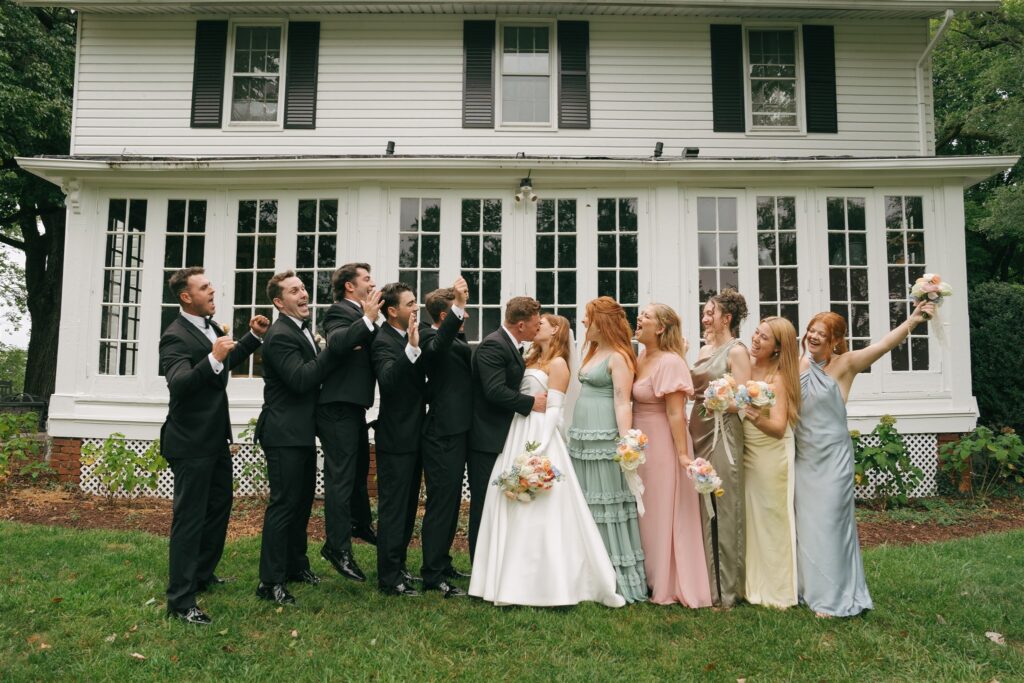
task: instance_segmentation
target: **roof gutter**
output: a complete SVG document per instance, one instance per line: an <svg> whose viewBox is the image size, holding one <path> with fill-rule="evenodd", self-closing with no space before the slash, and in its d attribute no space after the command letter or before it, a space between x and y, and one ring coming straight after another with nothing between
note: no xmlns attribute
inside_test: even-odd
<svg viewBox="0 0 1024 683"><path fill-rule="evenodd" d="M955 14L954 10L947 8L943 21L922 54L916 65L915 71L918 100L919 136L919 151L921 156L927 156L932 153L932 141L928 140L927 129L927 107L924 72L925 66L935 48L940 44Z"/></svg>

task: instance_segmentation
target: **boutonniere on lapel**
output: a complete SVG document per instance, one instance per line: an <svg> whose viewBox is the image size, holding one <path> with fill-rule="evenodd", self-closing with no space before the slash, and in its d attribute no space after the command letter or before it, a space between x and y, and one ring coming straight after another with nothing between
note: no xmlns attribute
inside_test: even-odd
<svg viewBox="0 0 1024 683"><path fill-rule="evenodd" d="M230 325L221 325L223 333L226 337L230 335Z"/></svg>
<svg viewBox="0 0 1024 683"><path fill-rule="evenodd" d="M326 347L326 339L319 333L314 335L314 339L318 347L323 351Z"/></svg>

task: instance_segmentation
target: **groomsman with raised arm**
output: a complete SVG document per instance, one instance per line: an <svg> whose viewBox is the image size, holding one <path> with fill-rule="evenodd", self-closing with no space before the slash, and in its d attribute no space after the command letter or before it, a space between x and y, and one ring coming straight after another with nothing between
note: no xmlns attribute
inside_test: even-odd
<svg viewBox="0 0 1024 683"><path fill-rule="evenodd" d="M406 283L390 283L382 289L382 301L386 319L373 342L372 357L381 399L375 434L378 493L378 528L377 565L379 589L386 594L407 597L419 595L412 584L415 579L406 568L407 548L412 536L420 489L422 466L420 454L420 439L425 410L423 369L420 361L418 310L415 294Z"/></svg>
<svg viewBox="0 0 1024 683"><path fill-rule="evenodd" d="M421 330L422 363L427 377L426 398L429 408L424 424L422 442L423 469L426 486L426 502L422 528L423 565L422 573L425 590L440 590L446 598L464 596L465 592L451 583L451 579L468 577L453 567L450 551L456 533L467 454L467 436L472 423L472 393L471 350L460 331L468 315L465 310L469 297L467 281L460 277L451 288L438 289L426 296L425 305L433 321L433 326Z"/></svg>
<svg viewBox="0 0 1024 683"><path fill-rule="evenodd" d="M160 365L169 388L169 412L160 434L161 452L168 462L174 475L173 509L169 545L169 580L167 590L167 614L192 624L209 625L212 619L196 605L196 594L225 581L214 574L223 551L232 502L232 464L229 450L232 434L226 388L231 370L244 362L260 345L260 336L266 333L270 322L259 314L249 321L250 330L236 343L212 317L215 312L215 290L200 266L174 271L167 284L181 308L180 314L165 330L159 342Z"/></svg>
<svg viewBox="0 0 1024 683"><path fill-rule="evenodd" d="M262 353L264 377L264 404L254 434L265 452L270 490L270 497L263 524L257 596L283 605L296 602L285 586L287 582L302 582L316 586L321 580L310 568L307 553L307 528L314 496L317 464L315 415L320 386L325 376L335 365L333 353L321 353L310 328L309 297L302 282L292 270L274 274L267 286L267 297L278 310L278 317L265 336Z"/></svg>
<svg viewBox="0 0 1024 683"><path fill-rule="evenodd" d="M342 576L362 583L366 577L352 555L352 537L356 536L375 544L377 540L371 524L367 485L369 449L366 409L373 405L375 382L371 360L371 345L377 333L376 321L381 307L381 293L376 289L367 263L350 263L341 266L331 275L335 301L323 317L323 328L328 350L337 357L337 366L324 380L317 409L317 422L324 452L325 517L326 539L320 553Z"/></svg>

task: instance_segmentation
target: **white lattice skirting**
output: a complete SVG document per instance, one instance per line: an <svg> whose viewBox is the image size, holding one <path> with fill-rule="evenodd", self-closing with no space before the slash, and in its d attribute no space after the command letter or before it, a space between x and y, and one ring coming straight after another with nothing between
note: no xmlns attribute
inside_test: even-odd
<svg viewBox="0 0 1024 683"><path fill-rule="evenodd" d="M937 452L937 438L935 434L910 434L903 437L913 464L922 469L924 475L920 484L912 493L915 498L936 494ZM250 444L240 444L233 458L233 471L236 496L266 495L265 465L261 456L256 456ZM94 466L82 463L79 484L84 492L99 495L106 495L107 489L93 474ZM138 490L134 494L169 499L173 497L173 473L167 468L160 475L156 491ZM855 487L855 494L858 499L867 499L872 497L877 478L873 472L867 484ZM323 457L318 448L318 469L316 483L316 496L323 497ZM146 440L127 440L127 447L141 455L152 443ZM464 476L462 488L462 500L469 501L468 479ZM877 437L866 435L862 437L867 445L878 445ZM83 444L102 445L102 439L84 439Z"/></svg>

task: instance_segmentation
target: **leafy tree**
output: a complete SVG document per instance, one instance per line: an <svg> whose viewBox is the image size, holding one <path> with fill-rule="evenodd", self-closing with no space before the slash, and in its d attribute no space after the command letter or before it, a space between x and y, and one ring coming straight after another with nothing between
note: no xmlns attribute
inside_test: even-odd
<svg viewBox="0 0 1024 683"><path fill-rule="evenodd" d="M27 307L31 323L24 387L28 393L48 397L54 390L61 298L65 225L64 199L58 188L20 169L13 157L68 153L75 52L76 15L69 9L21 8L9 0L0 0L0 243L24 252L23 287L19 287L21 274L8 255L0 252L0 294L12 308Z"/></svg>
<svg viewBox="0 0 1024 683"><path fill-rule="evenodd" d="M11 381L11 390L13 394L21 393L23 388L27 351L0 342L0 381Z"/></svg>

